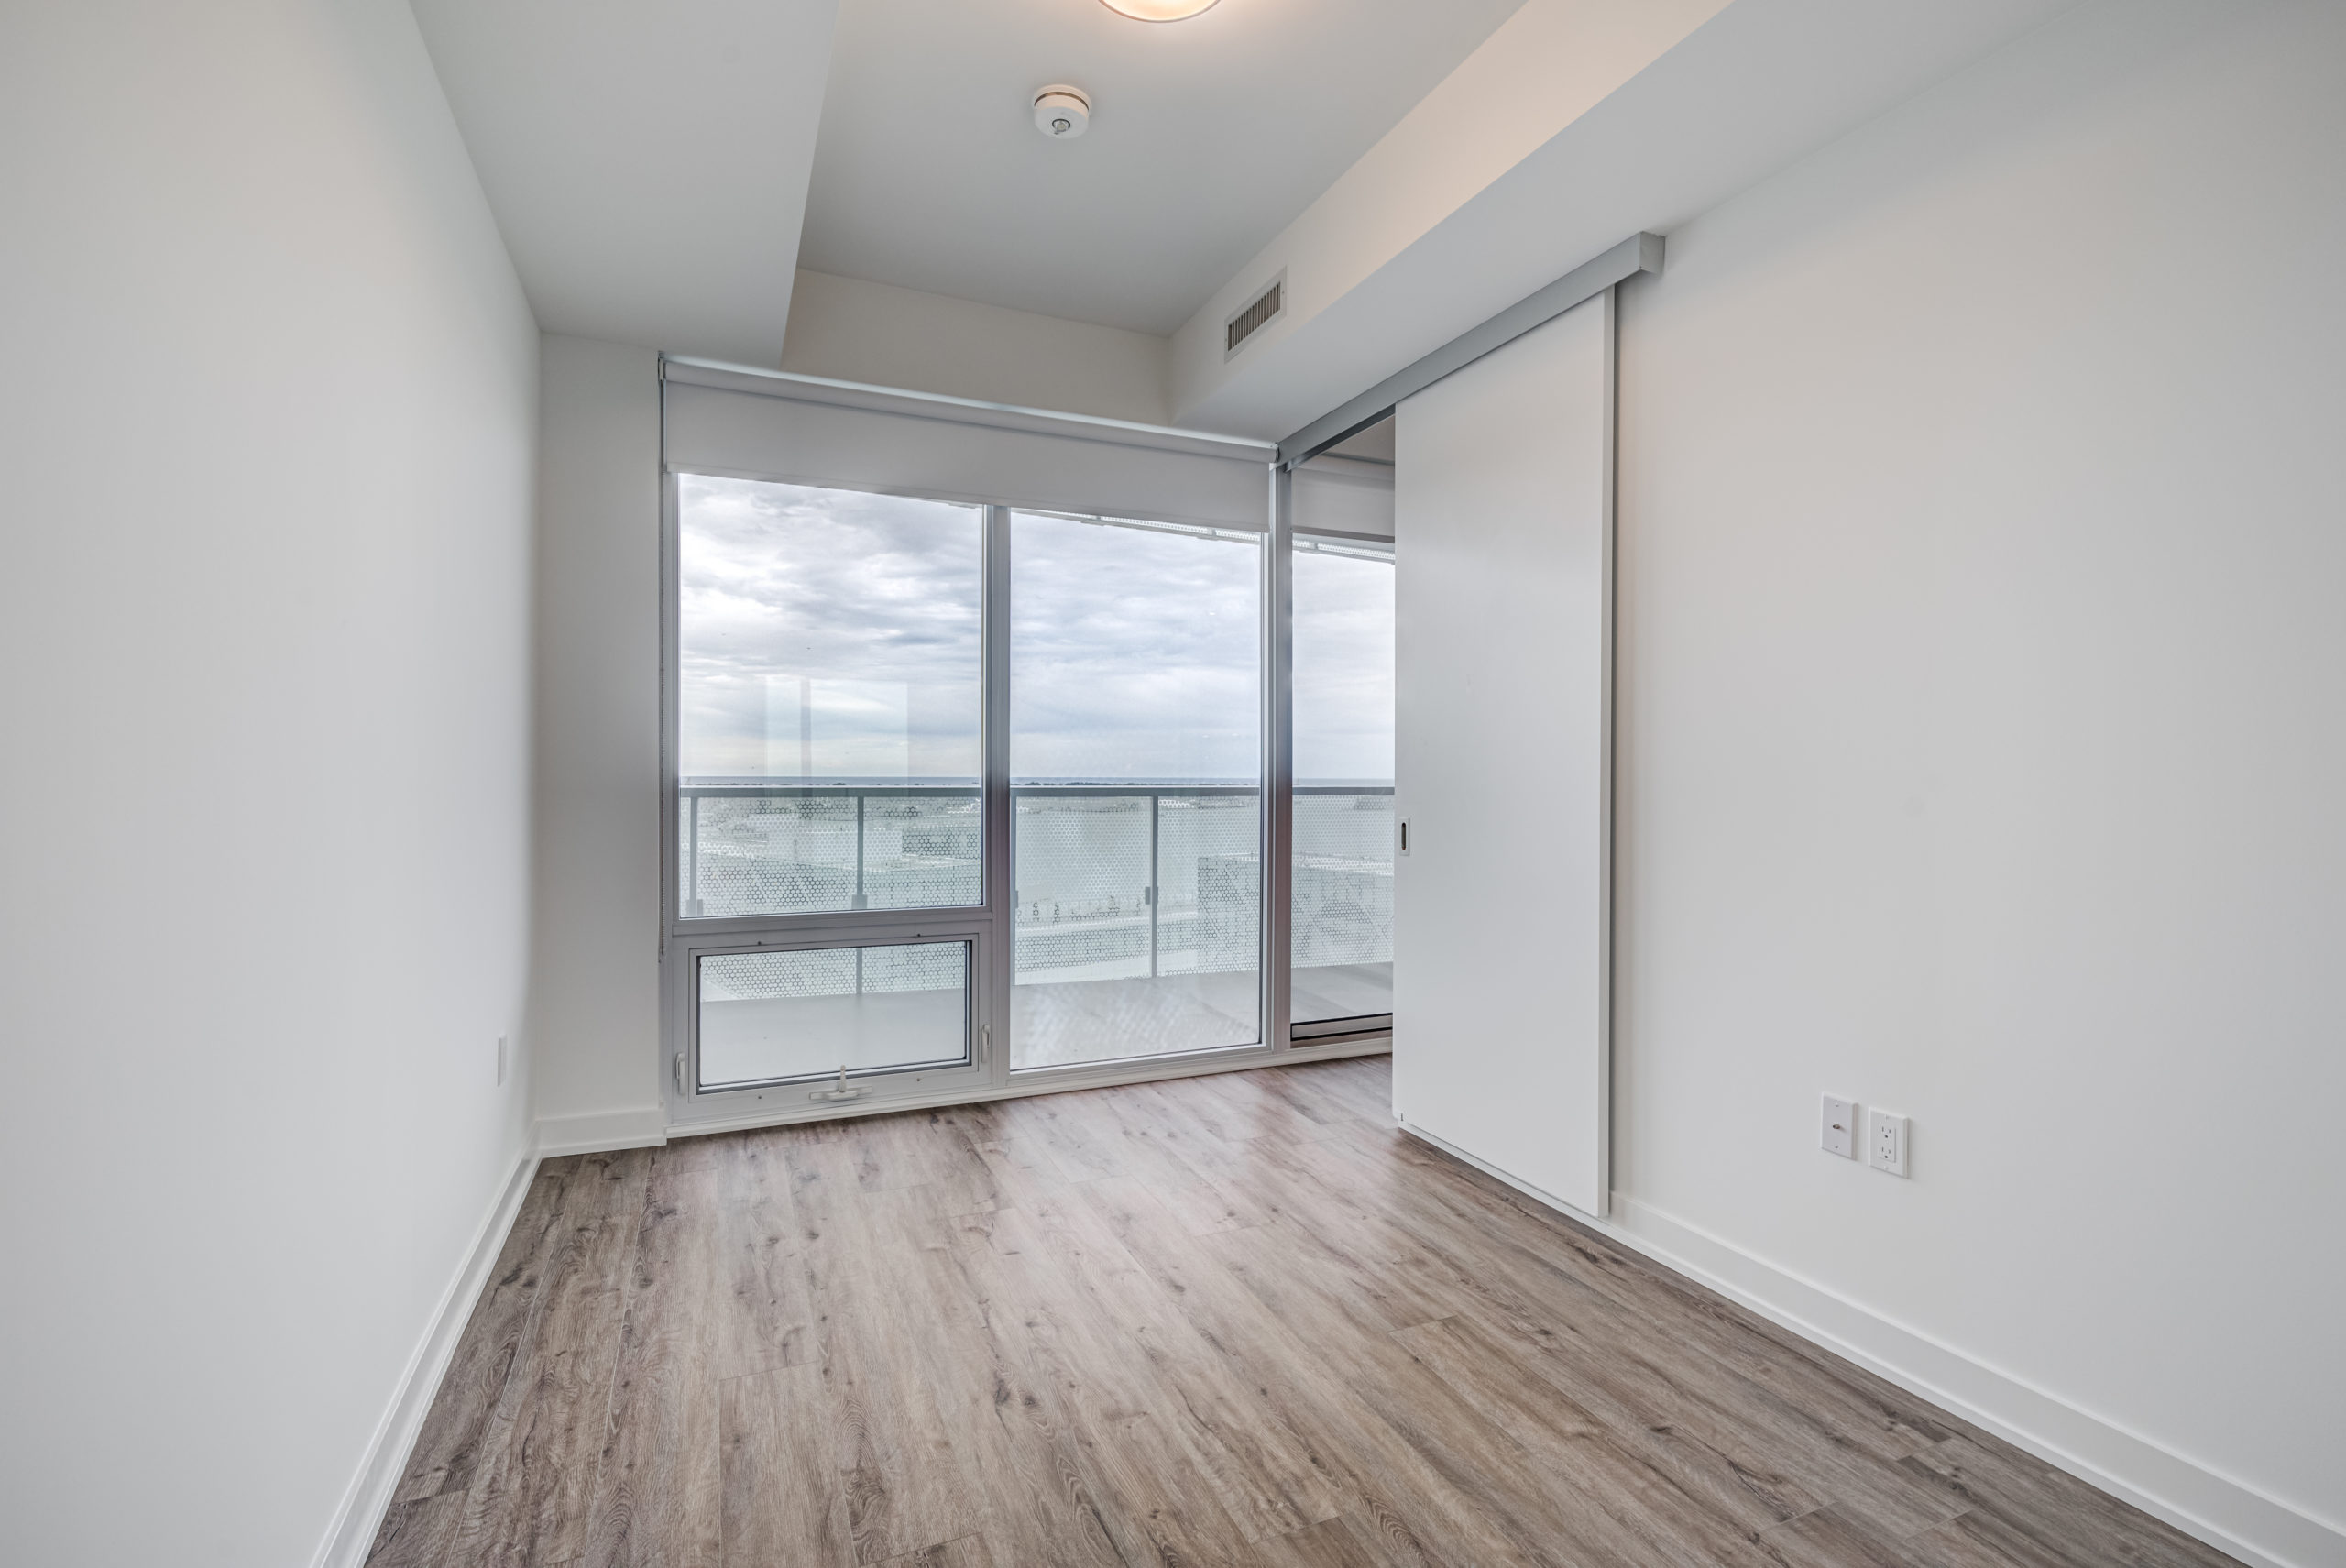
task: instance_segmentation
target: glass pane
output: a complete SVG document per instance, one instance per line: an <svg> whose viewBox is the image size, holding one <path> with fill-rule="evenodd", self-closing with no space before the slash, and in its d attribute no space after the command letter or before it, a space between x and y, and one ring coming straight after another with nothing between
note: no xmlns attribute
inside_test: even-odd
<svg viewBox="0 0 2346 1568"><path fill-rule="evenodd" d="M1391 547L1299 535L1294 553L1292 666L1296 785L1293 819L1291 1022L1300 1024L1382 1015L1391 1011L1394 850L1394 566Z"/></svg>
<svg viewBox="0 0 2346 1568"><path fill-rule="evenodd" d="M1013 520L1011 764L1014 801L1015 986L1013 992L1011 1066L1020 1069L1253 1044L1260 1040L1260 536L1247 533L1021 512Z"/></svg>
<svg viewBox="0 0 2346 1568"><path fill-rule="evenodd" d="M964 905L981 901L982 508L777 484L680 476L680 670L678 829L680 915L688 918Z"/></svg>
<svg viewBox="0 0 2346 1568"><path fill-rule="evenodd" d="M969 1060L970 943L946 942L705 956L698 960L697 995L700 1088L707 1090L837 1074L843 1067L850 1075Z"/></svg>

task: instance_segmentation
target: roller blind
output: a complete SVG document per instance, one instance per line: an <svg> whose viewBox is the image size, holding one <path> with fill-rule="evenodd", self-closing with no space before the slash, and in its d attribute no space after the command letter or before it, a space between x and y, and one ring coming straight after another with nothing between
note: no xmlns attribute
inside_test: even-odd
<svg viewBox="0 0 2346 1568"><path fill-rule="evenodd" d="M1310 460L1294 469L1292 497L1295 527L1299 532L1337 533L1390 540L1394 537L1394 466L1390 464L1326 455Z"/></svg>
<svg viewBox="0 0 2346 1568"><path fill-rule="evenodd" d="M663 454L671 470L1087 514L1263 530L1268 527L1270 444L888 390L815 378L672 359L663 363Z"/></svg>

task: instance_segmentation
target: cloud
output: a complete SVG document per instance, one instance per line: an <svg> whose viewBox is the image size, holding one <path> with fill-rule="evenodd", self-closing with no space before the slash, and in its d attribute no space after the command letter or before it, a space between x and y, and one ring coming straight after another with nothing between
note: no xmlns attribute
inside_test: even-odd
<svg viewBox="0 0 2346 1568"><path fill-rule="evenodd" d="M798 776L903 776L973 778L979 773L983 509L946 503L685 475L680 481L681 773L689 777ZM1111 781L1251 780L1260 775L1259 542L1017 512L1012 551L1013 777ZM1297 568L1298 761L1301 777L1390 777L1391 568L1379 563L1304 554Z"/></svg>
<svg viewBox="0 0 2346 1568"><path fill-rule="evenodd" d="M1299 551L1294 560L1292 653L1294 769L1297 781L1391 782L1393 776L1395 570L1389 552L1379 557Z"/></svg>
<svg viewBox="0 0 2346 1568"><path fill-rule="evenodd" d="M983 509L939 502L688 476L681 477L679 571L682 773L698 777L797 776L803 748L815 773L858 776L892 773L973 779L980 773Z"/></svg>
<svg viewBox="0 0 2346 1568"><path fill-rule="evenodd" d="M1254 780L1260 773L1259 604L1260 545L1255 539L1114 526L1039 514L1014 514L1012 568L1012 772L1014 778L1120 780Z"/></svg>

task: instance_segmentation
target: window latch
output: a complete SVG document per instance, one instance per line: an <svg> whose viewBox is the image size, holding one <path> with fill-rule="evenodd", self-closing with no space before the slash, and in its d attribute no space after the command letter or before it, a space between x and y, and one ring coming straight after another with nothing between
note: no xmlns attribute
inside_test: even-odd
<svg viewBox="0 0 2346 1568"><path fill-rule="evenodd" d="M847 1069L843 1063L839 1069L839 1079L837 1087L811 1092L808 1099L817 1102L835 1102L850 1101L863 1096L867 1091L863 1086L850 1086L847 1080Z"/></svg>

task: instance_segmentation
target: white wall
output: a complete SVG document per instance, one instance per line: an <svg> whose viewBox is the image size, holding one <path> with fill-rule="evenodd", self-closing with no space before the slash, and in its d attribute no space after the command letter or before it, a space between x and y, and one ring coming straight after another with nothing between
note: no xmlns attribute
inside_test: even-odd
<svg viewBox="0 0 2346 1568"><path fill-rule="evenodd" d="M1617 1183L1632 1229L1694 1246L1769 1288L1901 1327L1991 1398L2040 1410L2089 1462L2128 1466L2277 1559L2346 1563L2346 1179L2332 1123L2346 1096L2346 8L2154 0L2086 7L1671 236L1668 273L1625 291L1622 366ZM1913 1179L1903 1182L1817 1151L1817 1096L1826 1090L1913 1116Z"/></svg>
<svg viewBox="0 0 2346 1568"><path fill-rule="evenodd" d="M537 334L405 5L395 0L82 0L0 12L0 324L12 368L0 391L6 558L0 577L0 1098L10 1179L0 1185L0 1560L23 1564L294 1564L316 1553L436 1309L525 1145L523 1075L495 1081L497 1036L521 1056L527 930L529 554Z"/></svg>
<svg viewBox="0 0 2346 1568"><path fill-rule="evenodd" d="M994 402L1148 423L1167 423L1169 414L1167 383L1168 340L1139 332L1066 320L861 280L804 270L797 272L781 367L795 372Z"/></svg>
<svg viewBox="0 0 2346 1568"><path fill-rule="evenodd" d="M660 801L660 390L658 356L650 351L551 334L543 339L543 429L538 556L538 665L537 912L532 990L536 1115L547 1147L608 1147L665 1136L659 1078Z"/></svg>

